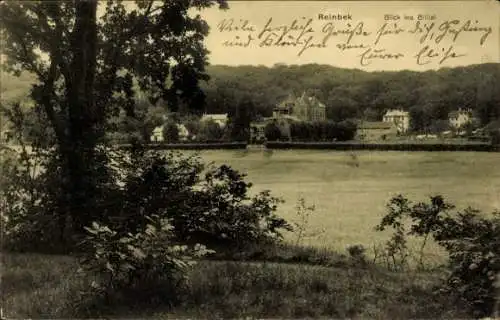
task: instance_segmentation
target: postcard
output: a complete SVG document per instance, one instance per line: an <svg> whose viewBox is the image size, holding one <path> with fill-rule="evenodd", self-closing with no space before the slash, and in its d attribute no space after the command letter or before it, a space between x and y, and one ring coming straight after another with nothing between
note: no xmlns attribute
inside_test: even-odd
<svg viewBox="0 0 500 320"><path fill-rule="evenodd" d="M221 0L105 1L0 1L1 70L0 125L0 197L2 318L55 318L332 319L499 318L500 306L500 12L499 1L227 1Z"/></svg>

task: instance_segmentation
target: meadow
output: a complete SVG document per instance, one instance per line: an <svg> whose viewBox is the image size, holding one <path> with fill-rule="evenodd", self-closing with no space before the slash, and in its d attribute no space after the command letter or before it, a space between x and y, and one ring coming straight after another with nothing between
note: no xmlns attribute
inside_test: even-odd
<svg viewBox="0 0 500 320"><path fill-rule="evenodd" d="M389 234L374 231L374 227L386 213L386 204L391 197L401 193L414 201L426 201L430 195L441 194L458 208L474 207L489 213L500 208L500 153L452 152L434 152L358 151L354 152L301 150L279 150L217 151L211 150L198 153L207 161L221 164L225 163L248 174L247 178L254 184L253 192L268 189L276 196L282 197L285 201L278 209L279 214L288 220L296 219L296 205L299 197L303 197L308 205L313 203L316 208L310 220L309 227L311 231L324 231L305 240L304 244L343 252L348 245L361 244L369 248L374 244L384 242ZM430 246L427 254L433 256L437 247ZM291 242L296 235L287 234L286 239Z"/></svg>

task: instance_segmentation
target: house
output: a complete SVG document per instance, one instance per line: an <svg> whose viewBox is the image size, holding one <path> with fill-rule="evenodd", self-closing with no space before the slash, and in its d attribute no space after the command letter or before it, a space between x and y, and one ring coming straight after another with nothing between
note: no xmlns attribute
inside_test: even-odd
<svg viewBox="0 0 500 320"><path fill-rule="evenodd" d="M305 91L300 98L296 98L292 95L289 96L276 107L273 111L273 117L278 118L284 116L292 116L302 121L322 121L326 120L326 106L322 103L315 97L306 95Z"/></svg>
<svg viewBox="0 0 500 320"><path fill-rule="evenodd" d="M164 126L159 126L155 128L154 129L151 136L150 135L150 140L153 142L161 142L165 140L164 135ZM189 132L187 129L184 124L177 124L177 128L179 133L179 140L181 141L185 141L187 140L189 136Z"/></svg>
<svg viewBox="0 0 500 320"><path fill-rule="evenodd" d="M399 134L406 133L409 129L410 121L410 117L409 112L398 109L397 110L391 109L393 110L388 110L383 117L383 122L388 123L392 123L396 126L398 135Z"/></svg>
<svg viewBox="0 0 500 320"><path fill-rule="evenodd" d="M227 125L228 119L228 114L226 113L224 114L203 114L203 115L200 120L202 122L211 120L218 124L222 129Z"/></svg>
<svg viewBox="0 0 500 320"><path fill-rule="evenodd" d="M257 122L252 122L250 125L250 139L251 143L257 143L265 141L265 128L268 122L262 121L255 121Z"/></svg>
<svg viewBox="0 0 500 320"><path fill-rule="evenodd" d="M177 124L178 129L179 133L179 140L184 141L188 140L189 135L189 131L188 130L184 124Z"/></svg>
<svg viewBox="0 0 500 320"><path fill-rule="evenodd" d="M397 125L392 122L375 122L363 121L358 124L356 137L358 140L369 141L382 141L397 136L399 131Z"/></svg>
<svg viewBox="0 0 500 320"><path fill-rule="evenodd" d="M464 126L473 122L473 114L471 109L458 109L458 110L450 112L448 115L448 119L450 128L452 128L456 130L464 127Z"/></svg>
<svg viewBox="0 0 500 320"><path fill-rule="evenodd" d="M155 128L154 128L151 136L150 139L153 142L160 142L164 141L164 137L163 132L164 129L163 126L159 126Z"/></svg>

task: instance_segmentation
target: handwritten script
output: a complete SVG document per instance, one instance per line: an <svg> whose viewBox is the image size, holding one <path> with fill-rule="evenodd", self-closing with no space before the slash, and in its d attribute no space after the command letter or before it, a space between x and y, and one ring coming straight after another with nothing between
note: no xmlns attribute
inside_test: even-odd
<svg viewBox="0 0 500 320"><path fill-rule="evenodd" d="M369 25L361 20L356 20L351 14L320 14L314 17L303 17L291 19L285 23L275 21L273 17L269 17L264 24L259 26L246 19L223 19L217 24L216 31L222 35L222 45L226 47L256 48L268 48L272 47L283 48L289 47L296 51L297 57L312 53L315 50L337 50L343 54L355 55L359 60L361 67L390 60L411 59L418 65L436 64L441 65L448 61L466 56L467 52L460 49L460 41L480 47L485 45L492 37L493 27L473 19L465 19L441 20L435 15L427 15L405 16L386 14L377 26ZM405 47L404 43L417 44L417 49L410 49Z"/></svg>

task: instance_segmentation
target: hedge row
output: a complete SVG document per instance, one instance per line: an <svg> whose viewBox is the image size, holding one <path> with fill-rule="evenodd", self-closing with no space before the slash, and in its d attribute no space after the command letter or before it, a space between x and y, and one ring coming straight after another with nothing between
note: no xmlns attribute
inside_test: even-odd
<svg viewBox="0 0 500 320"><path fill-rule="evenodd" d="M225 149L229 150L242 149L247 149L247 142L219 142L217 143L178 143L174 144L162 143L153 143L147 145L147 149L152 150L195 150L218 149ZM122 149L129 149L132 147L131 144L121 144L117 146Z"/></svg>
<svg viewBox="0 0 500 320"><path fill-rule="evenodd" d="M500 152L500 146L496 146L484 143L431 143L364 143L348 142L290 142L267 142L264 147L271 149L317 149L340 150L361 150L400 151L471 151L494 152Z"/></svg>

